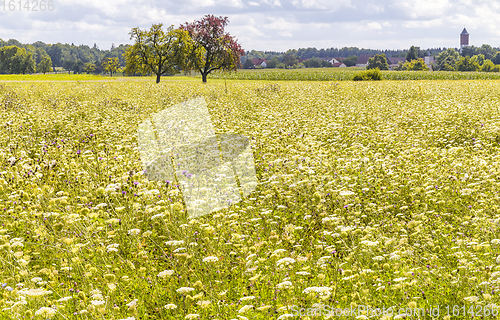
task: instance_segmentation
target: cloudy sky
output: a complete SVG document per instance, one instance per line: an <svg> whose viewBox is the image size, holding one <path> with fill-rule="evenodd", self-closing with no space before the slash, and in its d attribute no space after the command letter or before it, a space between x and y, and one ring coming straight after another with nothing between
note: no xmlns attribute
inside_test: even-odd
<svg viewBox="0 0 500 320"><path fill-rule="evenodd" d="M15 10L10 11L6 0L6 7L0 7L0 38L5 40L13 38L25 43L40 41L51 43L97 44L101 49L109 49L112 45L131 43L128 33L132 27L149 28L154 22L177 26L182 23L196 20L207 14L227 16L230 21L227 30L237 38L245 50L285 51L291 48L305 48L309 47L324 48L354 46L361 48L386 49L406 49L413 45L423 48L448 47L459 47L459 34L465 26L470 34L470 45L480 46L485 43L496 47L500 47L500 2L496 0L293 0L81 0L53 0L53 11L29 11L23 6L29 1L31 5L34 0L21 0L22 8L17 4Z"/></svg>

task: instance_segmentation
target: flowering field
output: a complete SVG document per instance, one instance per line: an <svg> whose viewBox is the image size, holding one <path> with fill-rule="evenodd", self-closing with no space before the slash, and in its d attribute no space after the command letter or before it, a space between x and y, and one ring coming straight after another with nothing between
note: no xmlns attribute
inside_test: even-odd
<svg viewBox="0 0 500 320"><path fill-rule="evenodd" d="M163 82L157 85L145 82L16 83L0 85L0 315L1 319L310 319L337 318L333 310L349 308L356 311L342 318L368 319L376 308L428 311L440 305L440 318L464 319L498 310L491 306L499 303L500 263L500 206L498 173L500 169L500 94L498 81L462 81L334 82L230 82L225 89L224 82ZM136 137L138 125L152 114L196 95L205 97L217 133L233 132L251 138L259 185L252 195L231 207L188 221L181 193L176 184L148 181L143 174ZM404 318L398 310L393 318Z"/></svg>
<svg viewBox="0 0 500 320"><path fill-rule="evenodd" d="M20 74L0 74L0 81L48 81L46 80L55 81L63 81L100 80L116 80L116 77L112 77L99 75L79 74L33 74L35 75L27 74L26 75Z"/></svg>
<svg viewBox="0 0 500 320"><path fill-rule="evenodd" d="M274 81L281 80L312 81L341 81L352 80L353 76L362 68L303 68L301 69L266 69L240 70L228 73L218 72L210 74L209 78L216 79L262 80L270 80ZM387 80L459 80L500 79L500 73L490 72L467 72L445 71L434 72L426 71L382 71L383 78Z"/></svg>

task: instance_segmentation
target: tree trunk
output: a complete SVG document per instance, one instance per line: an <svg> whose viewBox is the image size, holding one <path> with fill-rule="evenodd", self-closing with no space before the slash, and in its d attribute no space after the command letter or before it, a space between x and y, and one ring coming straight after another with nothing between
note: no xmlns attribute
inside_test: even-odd
<svg viewBox="0 0 500 320"><path fill-rule="evenodd" d="M207 73L202 73L202 82L205 83L207 82Z"/></svg>
<svg viewBox="0 0 500 320"><path fill-rule="evenodd" d="M156 81L156 83L160 83L160 80L161 74L157 74Z"/></svg>

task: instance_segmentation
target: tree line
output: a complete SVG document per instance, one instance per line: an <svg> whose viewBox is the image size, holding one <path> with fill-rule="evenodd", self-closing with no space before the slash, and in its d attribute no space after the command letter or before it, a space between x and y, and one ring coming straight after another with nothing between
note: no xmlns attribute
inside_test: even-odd
<svg viewBox="0 0 500 320"><path fill-rule="evenodd" d="M111 74L121 70L128 75L156 75L156 83L160 82L161 75L170 75L181 72L198 71L202 76L202 81L206 83L208 74L216 70L235 70L241 66L240 59L245 52L235 38L225 31L225 27L229 22L228 17L217 17L213 15L206 15L201 19L183 24L176 28L172 25L163 31L163 24L153 24L149 30L142 30L138 28L132 28L129 38L135 41L133 45L112 46L110 50L99 50L95 44L93 48L83 45L78 46L59 43L52 45L41 42L25 45L14 39L7 41L0 40L0 73L17 73L50 72L53 67L62 67L75 73L97 73L107 72Z"/></svg>
<svg viewBox="0 0 500 320"><path fill-rule="evenodd" d="M338 58L344 55L344 59L340 60L348 67L355 66L360 54L367 54L373 55L368 62L368 68L384 70L388 70L390 68L386 57L406 57L406 62L400 62L396 70L429 70L424 61L425 56L430 56L435 57L435 62L431 64L433 70L455 71L481 71L488 72L497 71L500 67L500 48L494 48L484 43L481 47L468 46L464 47L460 50L453 48L441 48L427 49L423 50L419 47L413 46L406 50L377 50L359 49L354 47L338 49L333 48L328 50L323 49L319 50L314 48L291 50L284 52L260 51L247 51L247 55L242 60L243 64L243 68L252 68L254 67L251 59L267 59L267 68L333 67L331 64L321 59L325 56L332 58ZM314 55L313 57L299 63L299 59L304 59L309 56ZM354 54L349 56L346 54Z"/></svg>
<svg viewBox="0 0 500 320"><path fill-rule="evenodd" d="M95 43L93 47L85 45L49 44L39 41L32 44L23 44L13 38L7 41L0 39L0 73L20 73L49 72L58 67L77 73L83 72L96 74L122 71L128 75L156 74L158 83L161 76L186 71L194 70L200 73L204 82L210 72L220 69L253 68L252 59L267 59L267 68L330 67L330 63L321 59L326 57L333 58L343 57L342 62L347 66L355 66L360 55L376 55L368 64L382 69L388 68L382 57L406 57L407 62L399 64L397 70L425 70L424 56L433 56L437 58L433 66L433 70L495 71L500 63L500 49L484 44L480 47L468 46L459 50L452 48L434 48L422 50L418 47L413 46L406 50L377 50L352 47L322 49L310 48L291 49L284 52L252 50L245 53L234 37L224 32L224 27L230 22L226 18L207 15L201 19L191 23L186 23L176 28L170 25L165 32L162 28L163 24L155 24L148 30L132 29L129 36L136 42L132 45L112 46L110 50L100 50Z"/></svg>
<svg viewBox="0 0 500 320"><path fill-rule="evenodd" d="M12 39L5 41L0 38L0 73L32 73L37 72L41 73L52 72L56 68L60 67L75 73L84 73L82 72L97 74L104 73L108 59L117 59L120 68L125 67L125 61L123 55L129 45L111 46L110 50L100 50L96 44L92 47L85 45L63 44L59 43L55 44L47 44L40 41L30 44L22 44L17 39Z"/></svg>
<svg viewBox="0 0 500 320"><path fill-rule="evenodd" d="M431 64L433 70L442 71L469 71L496 72L500 72L500 51L493 51L492 47L487 54L480 53L485 51L480 49L488 48L484 44L482 48L468 47L464 47L460 52L452 48L447 49L441 52L436 56L435 63ZM429 70L429 68L425 63L421 55L421 51L419 47L412 46L407 53L405 62L400 62L398 66L394 70ZM389 66L385 54L378 54L368 60L367 69L389 70Z"/></svg>

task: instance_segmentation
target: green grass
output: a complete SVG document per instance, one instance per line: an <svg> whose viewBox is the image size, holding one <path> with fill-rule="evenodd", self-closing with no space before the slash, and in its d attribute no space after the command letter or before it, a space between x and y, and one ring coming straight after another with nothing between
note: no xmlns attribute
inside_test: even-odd
<svg viewBox="0 0 500 320"><path fill-rule="evenodd" d="M308 81L351 81L356 73L359 72L360 68L304 68L302 69L272 69L250 70L240 70L228 73L220 72L213 73L209 75L209 79L221 79L258 80L270 80L274 81L285 80ZM469 80L492 79L500 79L500 73L468 72L432 71L382 71L383 80Z"/></svg>
<svg viewBox="0 0 500 320"><path fill-rule="evenodd" d="M14 75L10 74L0 74L0 81L70 81L93 80L116 80L116 77L112 77L99 75L77 74L69 74L66 73L62 74L48 74L24 75L18 74Z"/></svg>

